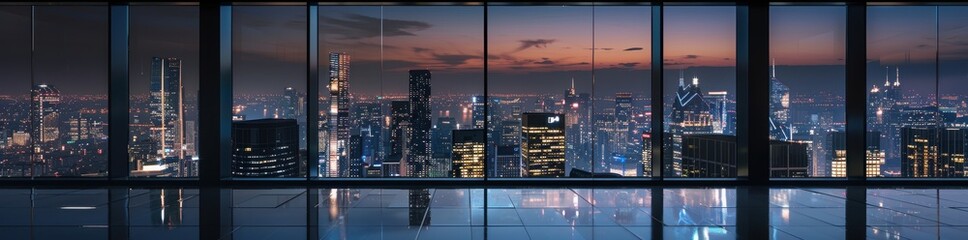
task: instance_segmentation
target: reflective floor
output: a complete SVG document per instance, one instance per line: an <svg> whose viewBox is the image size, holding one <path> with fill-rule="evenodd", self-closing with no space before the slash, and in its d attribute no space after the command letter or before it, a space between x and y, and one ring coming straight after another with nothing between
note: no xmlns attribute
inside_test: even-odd
<svg viewBox="0 0 968 240"><path fill-rule="evenodd" d="M0 189L0 239L201 239L208 230L225 239L608 239L846 239L848 226L862 226L868 239L965 239L968 234L968 189L862 189L863 208L848 210L848 189L768 189L768 205L767 209L743 201L756 201L756 195L735 188L639 189L426 189L229 189L207 190L170 188L166 189L42 189L23 188L19 189ZM218 214L213 224L201 224L203 214ZM848 223L847 212L861 213L862 217L850 219L864 223ZM217 202L204 204L206 194L217 194ZM768 228L752 226L747 224L769 224Z"/></svg>

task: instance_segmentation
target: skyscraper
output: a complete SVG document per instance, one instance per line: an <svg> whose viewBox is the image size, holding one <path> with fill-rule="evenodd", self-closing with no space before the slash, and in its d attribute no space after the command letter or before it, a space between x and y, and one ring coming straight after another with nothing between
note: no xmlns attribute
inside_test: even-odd
<svg viewBox="0 0 968 240"><path fill-rule="evenodd" d="M844 131L830 132L827 137L829 144L832 148L829 152L831 161L831 177L847 177L846 171L847 165L846 160L846 136ZM878 177L882 176L881 169L885 162L885 155L881 147L880 137L882 133L875 131L868 131L867 136L866 163L866 168L865 173L867 177Z"/></svg>
<svg viewBox="0 0 968 240"><path fill-rule="evenodd" d="M352 124L351 133L359 133L361 140L361 146L355 146L351 145L351 148L356 147L362 148L362 152L364 161L369 164L373 164L378 163L383 160L385 149L383 144L384 134L384 116L380 102L354 102L352 107L354 110L352 111L353 117L351 117Z"/></svg>
<svg viewBox="0 0 968 240"><path fill-rule="evenodd" d="M485 130L481 129L472 129L468 130L453 130L453 152L451 160L452 164L451 170L452 172L451 176L455 178L483 178L485 173L484 163L485 145Z"/></svg>
<svg viewBox="0 0 968 240"><path fill-rule="evenodd" d="M704 102L701 90L698 85L700 80L694 76L691 84L685 84L682 74L680 72L679 83L669 118L666 148L664 155L666 155L665 159L670 160L671 164L664 164L664 173L668 176L678 176L686 174L682 166L684 146L683 139L685 135L713 133L713 117L710 111L708 104Z"/></svg>
<svg viewBox="0 0 968 240"><path fill-rule="evenodd" d="M715 178L736 177L736 136L715 134L693 134L683 136L683 144L682 177ZM770 165L771 177L806 177L809 160L806 143L771 140L769 145L770 151L770 156L767 160Z"/></svg>
<svg viewBox="0 0 968 240"><path fill-rule="evenodd" d="M472 119L474 127L478 129L484 129L484 127L486 120L485 110L486 98L485 96L473 96L472 99Z"/></svg>
<svg viewBox="0 0 968 240"><path fill-rule="evenodd" d="M359 178L363 177L364 172L363 171L364 167L363 154L362 148L360 147L362 139L361 135L354 134L350 136L349 145L352 147L349 147L347 170L344 177L353 178Z"/></svg>
<svg viewBox="0 0 968 240"><path fill-rule="evenodd" d="M257 120L237 121L232 123L232 175L236 177L296 177L299 172L299 133L297 121L292 119L261 119Z"/></svg>
<svg viewBox="0 0 968 240"><path fill-rule="evenodd" d="M291 87L286 87L284 90L282 102L281 101L282 108L282 112L279 118L288 119L297 119L300 113L300 97L295 89Z"/></svg>
<svg viewBox="0 0 968 240"><path fill-rule="evenodd" d="M564 98L562 111L547 111L563 113L566 119L561 120L568 124L565 133L567 137L566 148L566 168L576 168L588 170L592 169L591 163L592 155L594 133L591 112L590 95L587 93L578 93L575 85L575 81L572 77L570 87L564 93ZM553 102L560 102L560 100L550 101ZM549 108L549 106L544 107Z"/></svg>
<svg viewBox="0 0 968 240"><path fill-rule="evenodd" d="M525 173L527 177L565 177L565 145L566 141L565 130L565 116L562 114L546 113L524 113L522 118L521 145L521 152L523 167Z"/></svg>
<svg viewBox="0 0 968 240"><path fill-rule="evenodd" d="M906 107L903 93L899 79L899 67L895 71L895 80L892 84L890 80L889 67L885 67L885 81L882 87L873 86L868 95L868 117L867 122L871 131L876 131L882 134L880 139L885 155L885 161L891 165L896 166L901 162L902 155L900 150L901 142L900 130L903 122L899 119L901 110Z"/></svg>
<svg viewBox="0 0 968 240"><path fill-rule="evenodd" d="M451 170L451 160L453 139L452 134L454 130L457 130L457 124L455 119L451 117L438 117L437 122L434 126L432 132L433 136L432 143L432 159L430 177L449 177Z"/></svg>
<svg viewBox="0 0 968 240"><path fill-rule="evenodd" d="M328 87L330 95L330 104L328 112L329 140L327 155L327 169L329 177L348 177L348 146L350 134L349 123L349 112L350 108L349 95L349 70L350 56L345 53L331 52L329 56L329 82Z"/></svg>
<svg viewBox="0 0 968 240"><path fill-rule="evenodd" d="M409 122L410 118L410 103L407 101L391 101L391 111L389 131L390 131L389 137L388 156L386 160L395 160L399 162L402 155L403 149L408 147L403 143L409 139L404 139L404 134L410 129L407 129L410 124L403 125L404 122Z"/></svg>
<svg viewBox="0 0 968 240"><path fill-rule="evenodd" d="M902 177L964 177L965 143L965 138L968 134L968 129L927 127L902 127L901 132L901 173Z"/></svg>
<svg viewBox="0 0 968 240"><path fill-rule="evenodd" d="M497 154L494 166L487 166L490 168L494 168L493 173L493 177L502 178L517 178L521 177L521 160L520 145L501 145L496 148L496 152Z"/></svg>
<svg viewBox="0 0 968 240"><path fill-rule="evenodd" d="M410 151L407 161L408 166L407 170L410 177L426 177L428 173L428 166L431 156L430 131L432 127L431 116L430 98L431 94L431 72L428 70L409 70L409 91L411 139L408 147Z"/></svg>
<svg viewBox="0 0 968 240"><path fill-rule="evenodd" d="M48 143L56 141L59 135L58 123L60 111L58 106L61 99L60 91L52 85L46 84L37 84L33 86L31 93L31 100L30 115L33 126L30 134L35 143Z"/></svg>
<svg viewBox="0 0 968 240"><path fill-rule="evenodd" d="M33 149L31 164L32 167L30 176L46 175L49 164L45 156L57 141L60 133L58 127L60 111L58 106L61 98L59 90L52 85L44 84L35 84L31 91L30 119L32 125L30 134L27 139L31 139L30 144Z"/></svg>
<svg viewBox="0 0 968 240"><path fill-rule="evenodd" d="M775 61L772 65L770 83L770 115L769 119L770 127L770 137L775 140L788 141L792 140L792 130L789 125L790 111L790 89L777 79Z"/></svg>
<svg viewBox="0 0 968 240"><path fill-rule="evenodd" d="M152 57L149 89L151 98L149 104L151 120L151 138L155 145L155 159L137 159L151 162L160 161L157 165L169 164L181 166L187 163L185 153L185 138L183 86L181 72L181 60L177 58L168 58Z"/></svg>

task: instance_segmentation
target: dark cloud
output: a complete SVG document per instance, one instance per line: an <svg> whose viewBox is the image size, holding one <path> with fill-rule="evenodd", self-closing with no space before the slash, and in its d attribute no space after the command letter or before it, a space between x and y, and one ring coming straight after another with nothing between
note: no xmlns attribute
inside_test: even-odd
<svg viewBox="0 0 968 240"><path fill-rule="evenodd" d="M452 66L463 65L469 60L476 59L480 59L483 57L476 55L454 54L434 54L434 59L442 63Z"/></svg>
<svg viewBox="0 0 968 240"><path fill-rule="evenodd" d="M684 65L693 64L690 62L686 62L678 61L671 59L664 59L663 61L663 65L673 66L676 65Z"/></svg>
<svg viewBox="0 0 968 240"><path fill-rule="evenodd" d="M381 36L381 19L357 14L347 14L343 17L338 18L321 16L321 20L327 28L333 29L329 34L339 35L344 39L359 39L377 37ZM382 35L387 37L400 36L416 36L415 32L430 28L432 25L425 22L404 20L388 19L383 19Z"/></svg>
<svg viewBox="0 0 968 240"><path fill-rule="evenodd" d="M640 51L644 49L641 47L629 47L631 48L627 48L622 51Z"/></svg>
<svg viewBox="0 0 968 240"><path fill-rule="evenodd" d="M550 60L549 58L542 58L542 61L534 62L534 64L538 64L547 65L555 64L555 62Z"/></svg>
<svg viewBox="0 0 968 240"><path fill-rule="evenodd" d="M627 63L620 63L616 64L616 65L628 68L632 68L640 64L639 62L631 62Z"/></svg>
<svg viewBox="0 0 968 240"><path fill-rule="evenodd" d="M587 50L598 50L609 51L615 49L613 48L584 48Z"/></svg>
<svg viewBox="0 0 968 240"><path fill-rule="evenodd" d="M415 47L412 48L413 52L418 54L428 52L432 52L432 50L427 48Z"/></svg>
<svg viewBox="0 0 968 240"><path fill-rule="evenodd" d="M557 41L554 39L528 39L524 40L520 40L520 45L514 52L522 51L523 50L530 48L545 48L550 44L551 44Z"/></svg>
<svg viewBox="0 0 968 240"><path fill-rule="evenodd" d="M696 59L700 57L699 55L689 54L690 55L686 55L681 58L685 59Z"/></svg>

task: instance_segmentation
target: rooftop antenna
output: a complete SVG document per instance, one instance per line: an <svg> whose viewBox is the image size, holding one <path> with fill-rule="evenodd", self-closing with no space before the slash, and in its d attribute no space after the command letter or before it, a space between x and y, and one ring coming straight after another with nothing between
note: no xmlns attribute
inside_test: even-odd
<svg viewBox="0 0 968 240"><path fill-rule="evenodd" d="M886 66L885 69L885 82L884 86L888 86L890 85L889 78L889 67Z"/></svg>
<svg viewBox="0 0 968 240"><path fill-rule="evenodd" d="M682 87L684 86L684 73L682 69L680 69L679 80L679 86Z"/></svg>
<svg viewBox="0 0 968 240"><path fill-rule="evenodd" d="M899 67L897 67L896 70L896 80L894 84L894 86L898 86L900 85L899 78Z"/></svg>

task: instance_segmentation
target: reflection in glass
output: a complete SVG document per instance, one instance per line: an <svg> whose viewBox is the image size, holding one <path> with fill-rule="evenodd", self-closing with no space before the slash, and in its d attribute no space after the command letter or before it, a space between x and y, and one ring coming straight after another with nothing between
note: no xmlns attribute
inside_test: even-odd
<svg viewBox="0 0 968 240"><path fill-rule="evenodd" d="M293 6L233 6L232 18L233 50L233 78L232 175L236 177L298 177L306 175L306 130L307 124L306 101L306 49L307 19L305 7Z"/></svg>
<svg viewBox="0 0 968 240"><path fill-rule="evenodd" d="M128 151L131 176L172 177L192 177L198 175L198 157L197 136L198 116L197 109L198 83L198 8L192 7L135 6L131 8L130 30L130 103Z"/></svg>
<svg viewBox="0 0 968 240"><path fill-rule="evenodd" d="M942 139L964 139L965 130L943 126L942 113L938 107L937 54L937 8L924 6L873 6L868 8L867 67L868 76L867 127L870 135L880 136L867 148L878 147L884 152L884 163L879 176L890 177L951 177L955 175L952 151L964 152L964 141L942 141Z"/></svg>
<svg viewBox="0 0 968 240"><path fill-rule="evenodd" d="M663 232L667 238L720 239L736 239L736 189L665 189L664 194L664 215L662 219L666 226Z"/></svg>
<svg viewBox="0 0 968 240"><path fill-rule="evenodd" d="M488 6L488 92L487 103L488 151L489 177L560 177L573 176L590 177L594 172L593 163L594 155L592 113L593 25L593 6ZM528 149L547 149L545 153ZM634 50L626 55L635 55ZM626 46L611 46L617 48Z"/></svg>
<svg viewBox="0 0 968 240"><path fill-rule="evenodd" d="M483 128L483 116L483 27L483 6L324 6L320 12L320 55L329 57L320 67L329 71L327 78L320 78L319 101L321 107L319 123L320 129L319 153L320 177L450 177L473 178L483 177L483 162L477 159L475 164L463 164L464 159L455 159L464 155L454 155L455 132ZM470 148L471 154L483 156L484 147ZM467 171L476 173L454 175Z"/></svg>
<svg viewBox="0 0 968 240"><path fill-rule="evenodd" d="M773 6L770 10L770 50L773 60L770 76L770 151L771 177L846 177L845 110L844 106L845 82L844 62L846 38L846 8L841 6ZM868 149L870 157L876 158L869 161L868 170L875 176L879 174L884 155L874 146Z"/></svg>
<svg viewBox="0 0 968 240"><path fill-rule="evenodd" d="M667 73L663 83L665 90L665 108L663 112L665 118L663 155L664 161L663 171L665 177L735 177L736 173L736 127L735 76L736 8L731 6L700 7L696 6L665 7L664 34L664 68Z"/></svg>

